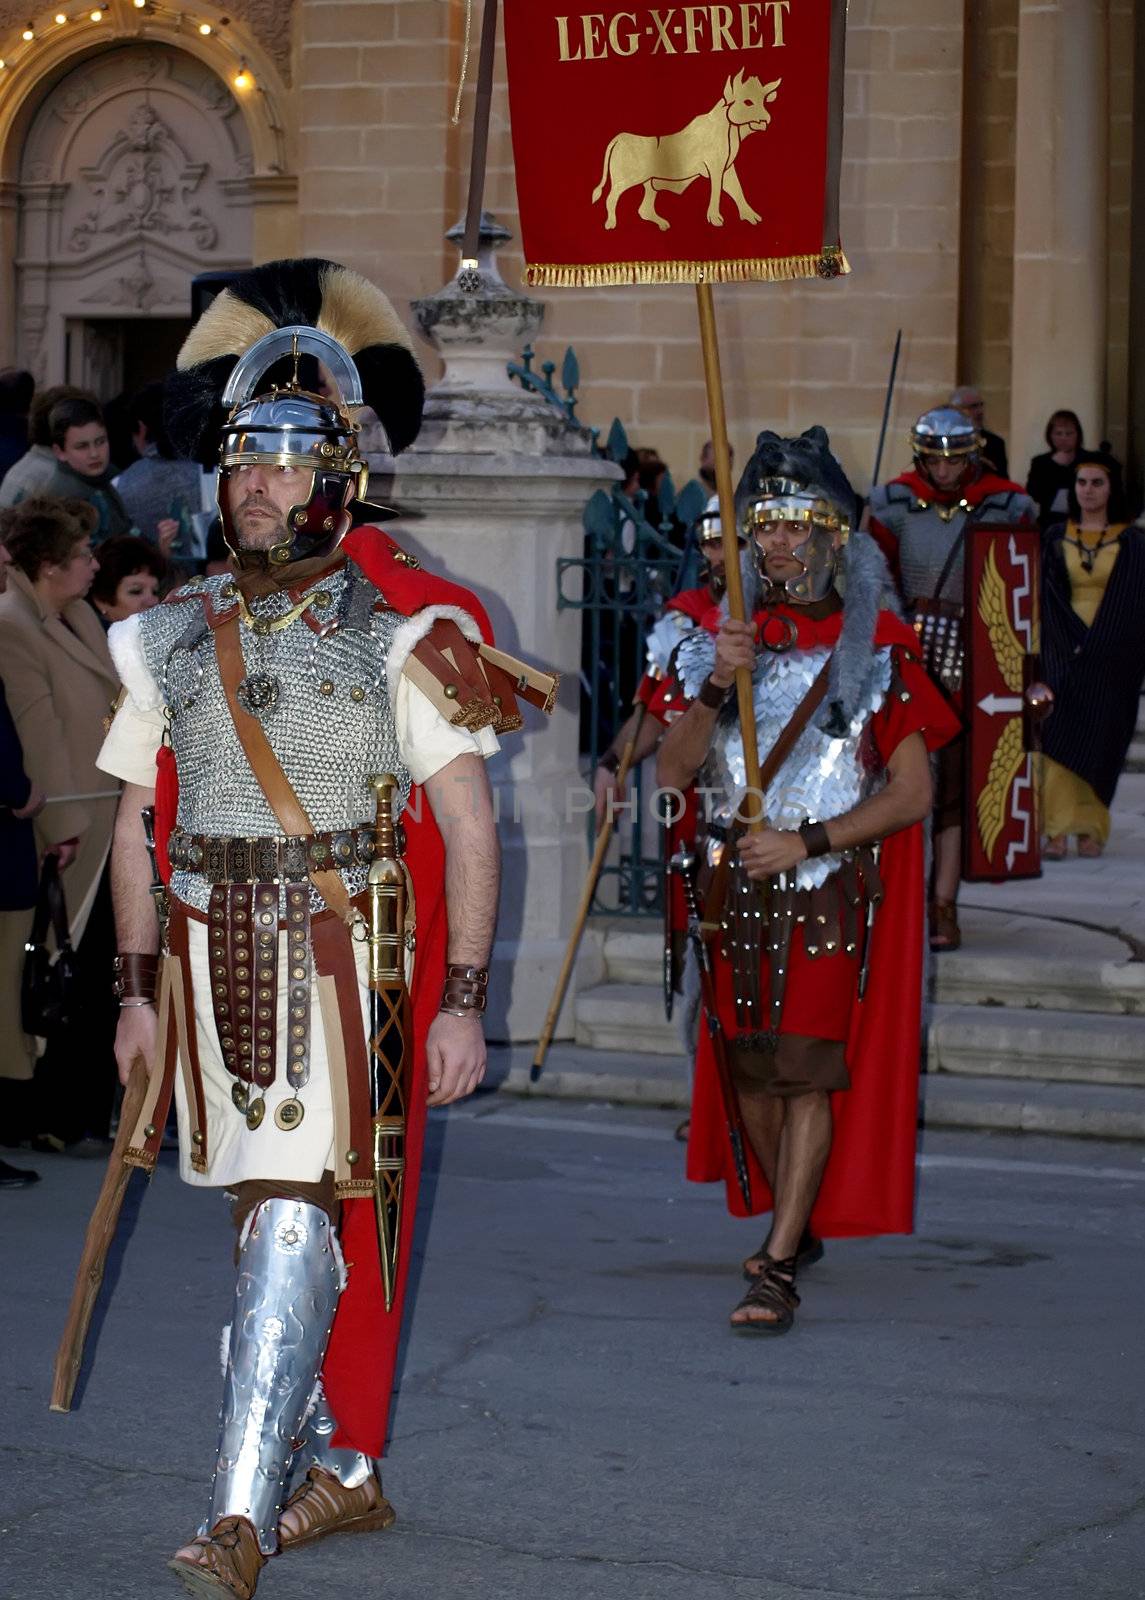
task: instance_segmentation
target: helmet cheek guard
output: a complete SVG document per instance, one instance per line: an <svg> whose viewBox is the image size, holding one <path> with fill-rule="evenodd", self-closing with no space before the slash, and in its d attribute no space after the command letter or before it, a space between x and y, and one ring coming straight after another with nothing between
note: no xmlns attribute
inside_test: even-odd
<svg viewBox="0 0 1145 1600"><path fill-rule="evenodd" d="M793 558L802 563L804 570L802 575L787 580L785 587L790 598L800 604L809 604L825 598L833 586L837 568L837 551L834 535L822 526L812 523L806 539L792 550Z"/></svg>

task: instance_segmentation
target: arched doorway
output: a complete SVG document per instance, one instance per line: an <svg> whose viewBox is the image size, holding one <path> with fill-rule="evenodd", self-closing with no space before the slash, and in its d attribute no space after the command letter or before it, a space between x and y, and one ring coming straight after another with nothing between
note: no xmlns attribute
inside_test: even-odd
<svg viewBox="0 0 1145 1600"><path fill-rule="evenodd" d="M66 381L91 388L105 401L168 371L190 322L190 279L200 271L249 265L251 258L250 184L253 159L245 120L225 83L193 55L163 43L126 44L85 60L56 83L33 116L21 153L17 192L18 210L16 359L43 384Z"/></svg>

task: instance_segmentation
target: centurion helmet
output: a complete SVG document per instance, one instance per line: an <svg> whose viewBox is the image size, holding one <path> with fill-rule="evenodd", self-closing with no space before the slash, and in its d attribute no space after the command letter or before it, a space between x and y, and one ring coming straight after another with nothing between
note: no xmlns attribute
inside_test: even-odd
<svg viewBox="0 0 1145 1600"><path fill-rule="evenodd" d="M365 495L369 468L359 452L357 410L372 407L395 454L417 437L424 400L424 384L406 332L387 298L362 276L322 259L275 261L242 275L217 297L189 334L166 388L166 423L178 453L219 468L218 498L225 540L240 565L276 567L333 553L350 525L349 501ZM238 545L225 486L235 469L254 465L310 470L303 492L287 513L285 537L266 552L247 552Z"/></svg>
<svg viewBox="0 0 1145 1600"><path fill-rule="evenodd" d="M752 537L754 556L761 576L767 581L757 533L770 524L792 522L806 527L806 538L791 551L804 570L782 585L788 599L803 605L826 597L835 582L838 546L847 538L855 519L856 498L845 473L831 452L827 433L820 427L814 427L795 439L783 439L769 431L760 434L737 491L737 511L742 529Z"/></svg>
<svg viewBox="0 0 1145 1600"><path fill-rule="evenodd" d="M983 446L983 437L972 422L963 412L951 407L942 407L925 412L912 426L910 434L912 450L916 459L928 456L938 456L949 459L973 457Z"/></svg>

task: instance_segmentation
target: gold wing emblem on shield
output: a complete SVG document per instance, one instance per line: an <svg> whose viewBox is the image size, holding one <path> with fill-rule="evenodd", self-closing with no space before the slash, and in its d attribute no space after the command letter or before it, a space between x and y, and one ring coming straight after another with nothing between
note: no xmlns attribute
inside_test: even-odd
<svg viewBox="0 0 1145 1600"><path fill-rule="evenodd" d="M1026 653L1016 635L1010 619L1006 585L998 569L993 543L987 554L980 583L978 601L979 613L985 625L998 666L1006 686L1012 694L1021 694L1023 690L1023 668Z"/></svg>
<svg viewBox="0 0 1145 1600"><path fill-rule="evenodd" d="M1016 715L1007 722L994 749L985 783L977 798L977 816L980 839L987 860L992 860L994 849L1006 823L1011 789L1025 759L1022 718Z"/></svg>

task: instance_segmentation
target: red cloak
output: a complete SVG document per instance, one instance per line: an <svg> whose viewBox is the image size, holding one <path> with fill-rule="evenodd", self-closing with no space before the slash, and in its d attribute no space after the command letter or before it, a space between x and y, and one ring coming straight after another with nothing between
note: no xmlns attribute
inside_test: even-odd
<svg viewBox="0 0 1145 1600"><path fill-rule="evenodd" d="M815 1010L817 985L831 983L824 963L843 962L836 975L851 982L850 1016L837 1036L845 1036L851 1089L832 1096L834 1135L831 1153L810 1222L815 1232L829 1237L912 1232L925 922L922 826L916 824L886 839L880 865L885 894L874 924L867 992L861 1003L856 995L854 962L843 956L791 960L783 1012ZM920 731L931 750L945 743L959 731L955 717L917 661L917 641L912 629L890 613L881 613L876 631L875 646L891 646L910 701L892 700L876 715L873 733L884 764L906 735ZM736 1181L710 1038L700 1022L686 1172L692 1182L725 1182L728 1209L735 1216L748 1216ZM815 620L793 610L800 648L837 640L843 614ZM754 1215L772 1208L771 1192L748 1145Z"/></svg>

